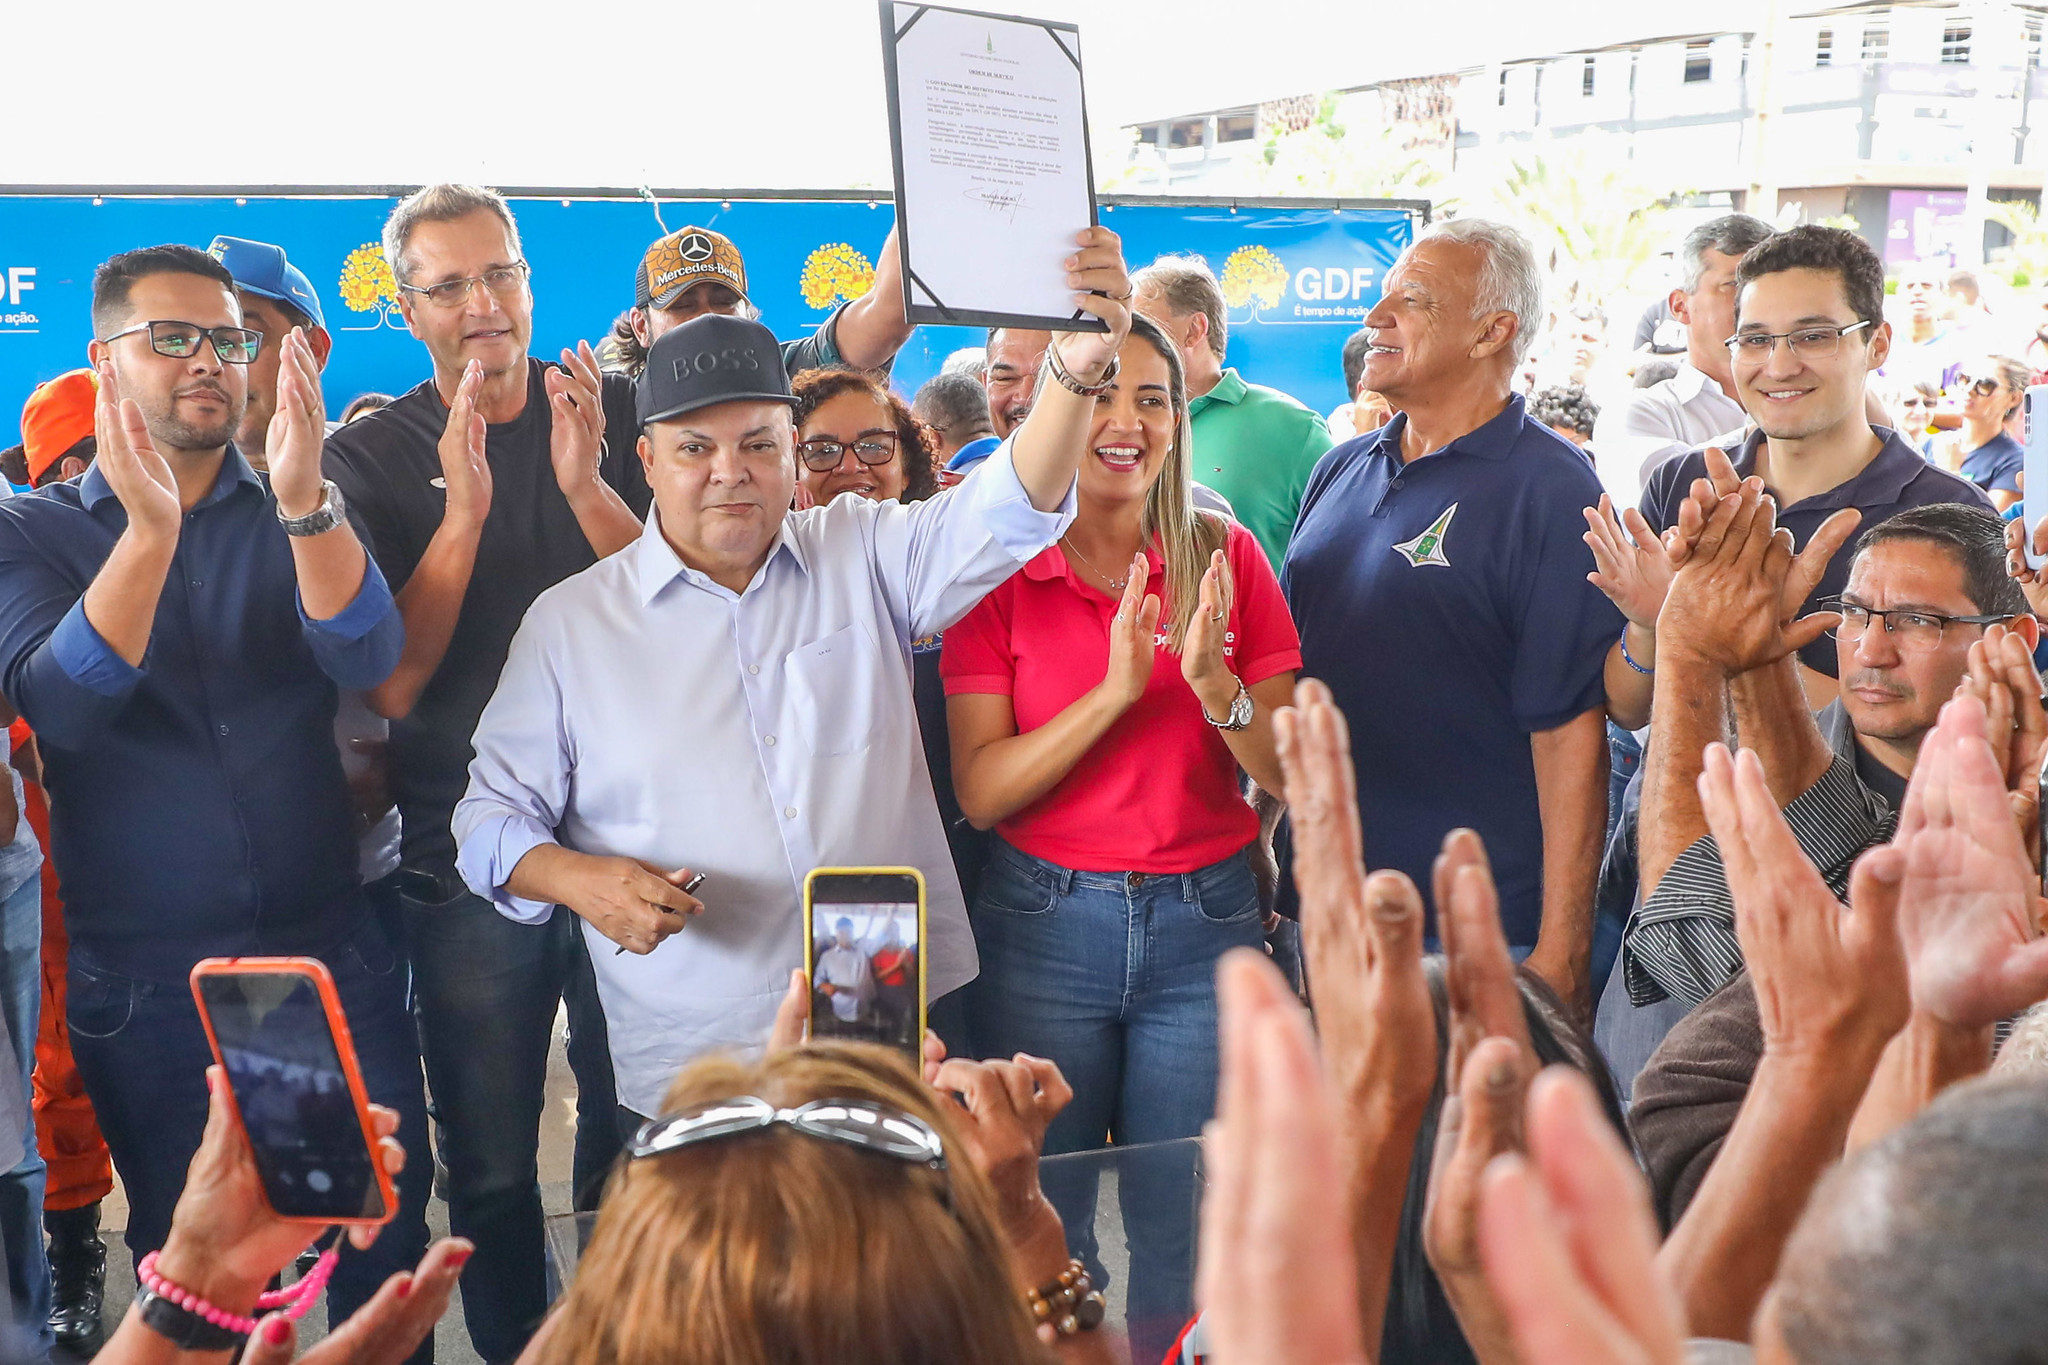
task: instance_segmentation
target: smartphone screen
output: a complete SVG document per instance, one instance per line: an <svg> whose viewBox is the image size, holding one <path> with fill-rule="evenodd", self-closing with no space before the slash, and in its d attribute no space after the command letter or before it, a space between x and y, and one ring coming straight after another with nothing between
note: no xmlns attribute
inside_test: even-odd
<svg viewBox="0 0 2048 1365"><path fill-rule="evenodd" d="M2026 436L2023 459L2023 518L2026 534L2026 563L2031 570L2048 566L2048 557L2037 555L2032 549L2034 531L2048 510L2048 385L2034 385L2027 388L2024 404Z"/></svg>
<svg viewBox="0 0 2048 1365"><path fill-rule="evenodd" d="M389 1215L337 1041L313 977L297 970L255 970L198 974L196 980L269 1203L278 1215L294 1219L380 1220Z"/></svg>
<svg viewBox="0 0 2048 1365"><path fill-rule="evenodd" d="M811 987L811 1036L883 1043L918 1058L924 1025L922 880L908 872L819 872L809 878L805 903Z"/></svg>

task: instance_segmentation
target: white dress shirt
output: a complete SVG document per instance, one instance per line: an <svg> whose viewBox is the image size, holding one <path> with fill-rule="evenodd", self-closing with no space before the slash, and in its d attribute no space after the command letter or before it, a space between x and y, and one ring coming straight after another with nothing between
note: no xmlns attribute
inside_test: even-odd
<svg viewBox="0 0 2048 1365"><path fill-rule="evenodd" d="M1619 509L1638 506L1649 474L1668 457L1708 445L1738 441L1749 420L1744 408L1713 379L1683 359L1675 376L1644 389L1632 390L1623 400L1603 408L1596 422L1592 443L1598 476Z"/></svg>
<svg viewBox="0 0 2048 1365"><path fill-rule="evenodd" d="M1007 443L957 486L921 504L876 503L845 494L827 506L788 513L768 560L739 595L683 564L661 533L658 506L639 541L544 592L527 612L475 734L469 786L451 821L467 886L517 922L544 922L553 907L511 895L504 886L522 856L543 843L703 872L703 913L646 955L616 955L615 945L584 923L607 1021L620 1103L650 1117L682 1065L713 1048L757 1049L804 953L800 887L815 866L916 866L926 877L930 952L927 984L934 999L974 978L979 963L924 758L912 696L911 640L941 631L1061 535L1075 514L1072 488L1058 513L1038 512L1017 477Z"/></svg>

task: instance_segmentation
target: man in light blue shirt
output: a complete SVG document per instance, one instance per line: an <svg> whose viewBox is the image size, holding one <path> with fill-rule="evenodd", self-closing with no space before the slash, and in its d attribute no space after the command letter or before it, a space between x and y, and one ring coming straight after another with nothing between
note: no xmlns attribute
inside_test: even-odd
<svg viewBox="0 0 2048 1365"><path fill-rule="evenodd" d="M475 735L469 787L453 819L466 884L514 920L539 922L559 902L583 918L605 1010L622 1108L652 1116L677 1069L704 1050L759 1044L802 956L801 882L814 866L915 865L927 877L931 993L954 991L977 972L973 941L924 763L911 694L910 641L946 628L1066 529L1094 402L1128 327L1129 285L1115 234L1093 227L1067 262L1069 283L1111 330L1064 334L1058 345L1073 390L1049 380L1028 424L969 478L941 497L910 505L841 498L824 507L790 512L796 472L789 389L770 332L744 319L707 315L658 338L639 389L640 445L655 503L640 541L542 594L527 614ZM701 899L681 889L701 872Z"/></svg>

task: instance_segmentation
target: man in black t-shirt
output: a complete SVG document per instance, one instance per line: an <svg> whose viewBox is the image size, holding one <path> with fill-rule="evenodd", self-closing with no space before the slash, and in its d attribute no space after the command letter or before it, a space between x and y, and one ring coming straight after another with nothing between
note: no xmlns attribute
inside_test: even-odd
<svg viewBox="0 0 2048 1365"><path fill-rule="evenodd" d="M547 1306L536 1154L548 1049L559 1001L568 999L579 1112L574 1184L579 1201L592 1196L618 1145L606 1034L574 915L560 907L544 926L517 925L468 892L455 870L449 815L466 787L471 736L526 609L541 592L638 538L651 496L636 451L632 382L600 371L587 344L556 367L527 355L533 305L515 221L499 194L469 185L434 185L402 200L384 227L384 249L399 284L402 315L432 357L433 376L386 407L338 430L326 442L326 469L370 532L371 550L397 596L407 635L401 664L370 700L390 720L394 789L403 817L404 910L422 1041L448 1175L451 1227L478 1247L462 1288L470 1339L486 1363L514 1360Z"/></svg>
<svg viewBox="0 0 2048 1365"><path fill-rule="evenodd" d="M605 344L608 362L637 377L654 341L671 329L705 313L758 319L758 311L749 300L746 265L738 248L726 235L705 227L685 226L650 244L635 271L635 305L617 319ZM870 283L860 297L838 307L810 336L780 344L785 370L791 378L808 369L840 367L887 372L914 328L906 319L895 231L893 227L881 246Z"/></svg>

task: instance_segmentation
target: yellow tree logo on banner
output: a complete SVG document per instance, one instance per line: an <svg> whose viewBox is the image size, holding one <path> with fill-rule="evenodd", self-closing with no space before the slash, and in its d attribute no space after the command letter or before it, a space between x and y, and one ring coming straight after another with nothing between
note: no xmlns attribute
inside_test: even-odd
<svg viewBox="0 0 2048 1365"><path fill-rule="evenodd" d="M365 326L337 330L374 330L381 326L403 327L397 310L398 289L394 274L379 243L364 243L351 252L344 261L338 284L340 296L347 308L354 312L375 314L373 320Z"/></svg>
<svg viewBox="0 0 2048 1365"><path fill-rule="evenodd" d="M1260 307L1277 308L1284 296L1289 278L1288 269L1273 252L1262 246L1247 245L1235 249L1227 259L1219 283L1227 306L1234 308L1250 308L1252 320L1258 319Z"/></svg>
<svg viewBox="0 0 2048 1365"><path fill-rule="evenodd" d="M832 243L818 247L807 257L800 279L800 290L806 305L814 310L828 308L836 301L857 299L867 292L873 281L874 267L865 255L845 243Z"/></svg>

